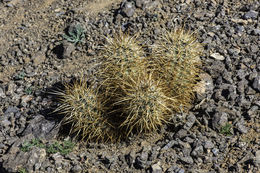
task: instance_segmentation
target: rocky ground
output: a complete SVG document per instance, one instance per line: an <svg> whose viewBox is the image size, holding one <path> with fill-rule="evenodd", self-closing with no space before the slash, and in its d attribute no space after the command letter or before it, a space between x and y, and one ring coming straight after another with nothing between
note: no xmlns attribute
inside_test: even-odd
<svg viewBox="0 0 260 173"><path fill-rule="evenodd" d="M165 172L183 173L188 172L248 172L255 173L260 171L260 30L260 4L258 0L139 0L122 1L118 0L75 0L71 1L61 0L36 0L32 1L22 0L1 0L0 5L0 143L0 172L148 172L156 173ZM59 103L50 92L59 87L62 83L78 76L82 70L87 74L92 74L96 67L96 59L99 55L99 48L104 42L106 36L116 33L120 30L132 33L140 32L139 41L144 44L153 45L161 34L167 30L172 30L181 27L196 33L199 41L204 44L204 52L201 58L204 64L200 93L194 102L194 106L189 113L178 114L173 116L174 121L179 123L166 126L160 133L149 136L133 136L128 140L115 144L78 142L68 137L66 128L61 127L62 116L52 113ZM85 29L85 38L77 44L73 44L65 40L64 35L78 23ZM148 47L147 54L151 53Z"/></svg>

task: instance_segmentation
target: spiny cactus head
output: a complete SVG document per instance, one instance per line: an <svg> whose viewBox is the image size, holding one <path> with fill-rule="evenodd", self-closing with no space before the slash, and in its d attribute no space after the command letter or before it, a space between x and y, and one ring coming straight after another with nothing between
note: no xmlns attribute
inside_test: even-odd
<svg viewBox="0 0 260 173"><path fill-rule="evenodd" d="M196 37L192 33L184 31L183 29L179 29L174 31L168 32L164 35L162 35L158 44L154 48L154 53L155 55L153 68L157 71L155 78L163 78L163 80L167 89L165 90L165 94L175 99L173 103L174 110L178 112L188 110L191 102L194 97L193 90L196 84L199 80L198 76L201 71L201 65L200 56L202 52L202 46L198 41L197 43Z"/></svg>
<svg viewBox="0 0 260 173"><path fill-rule="evenodd" d="M79 137L83 140L92 141L100 141L113 140L116 138L116 134L112 125L108 121L104 114L104 110L102 96L99 95L97 90L87 85L87 82L82 79L80 81L72 84L65 84L65 91L60 91L56 93L60 99L61 104L56 110L56 111L65 115L63 122L64 124L68 123L72 125L71 126L70 133L72 133Z"/></svg>
<svg viewBox="0 0 260 173"><path fill-rule="evenodd" d="M135 36L131 36L128 34L126 34L121 31L120 30L119 34L114 35L114 37L107 37L106 41L107 41L103 48L103 50L106 54L107 58L111 58L115 59L120 58L118 59L123 60L128 57L123 57L126 56L124 55L138 58L141 56L143 56L143 52L144 53L141 46L140 45L137 40L138 36L138 34L133 35ZM111 55L112 57L108 56Z"/></svg>
<svg viewBox="0 0 260 173"><path fill-rule="evenodd" d="M133 73L127 76L118 82L119 88L114 105L118 108L117 112L121 113L121 116L123 120L121 127L125 128L128 136L133 132L140 133L144 132L145 133L153 132L157 130L164 124L168 122L170 116L169 99L163 92L159 81L155 81L152 79L152 75L145 72L140 73Z"/></svg>
<svg viewBox="0 0 260 173"><path fill-rule="evenodd" d="M118 73L122 74L126 73L130 73L130 71L135 71L136 70L138 65L142 64L142 62L144 58L144 54L145 54L142 47L138 41L137 42L138 34L131 36L129 34L125 34L121 32L120 33L116 35L112 38L108 36L106 44L103 46L102 51L102 56L104 59L104 68L101 73L105 74L116 76L114 75L118 76L117 72Z"/></svg>

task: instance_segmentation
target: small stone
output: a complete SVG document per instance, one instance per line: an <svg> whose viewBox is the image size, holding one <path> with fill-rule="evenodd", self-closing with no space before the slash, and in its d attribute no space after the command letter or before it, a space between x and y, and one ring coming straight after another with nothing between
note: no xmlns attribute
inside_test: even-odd
<svg viewBox="0 0 260 173"><path fill-rule="evenodd" d="M175 135L176 138L180 138L180 139L187 136L187 130L184 129L180 129Z"/></svg>
<svg viewBox="0 0 260 173"><path fill-rule="evenodd" d="M149 0L136 0L136 7L141 8L143 8L145 4L147 4L151 1Z"/></svg>
<svg viewBox="0 0 260 173"><path fill-rule="evenodd" d="M218 148L214 148L213 147L212 152L216 157L218 155L219 151L219 149Z"/></svg>
<svg viewBox="0 0 260 173"><path fill-rule="evenodd" d="M248 19L257 19L258 13L257 11L251 10L249 11L248 12L244 14L243 18L247 20Z"/></svg>
<svg viewBox="0 0 260 173"><path fill-rule="evenodd" d="M237 128L239 132L246 134L248 132L248 128L244 125L244 121L242 118L236 125Z"/></svg>
<svg viewBox="0 0 260 173"><path fill-rule="evenodd" d="M255 90L260 92L260 76L257 76L253 81L253 87Z"/></svg>
<svg viewBox="0 0 260 173"><path fill-rule="evenodd" d="M194 162L192 158L193 157L187 156L185 157L180 157L180 159L183 163L188 164L193 164Z"/></svg>
<svg viewBox="0 0 260 173"><path fill-rule="evenodd" d="M11 82L10 82L8 86L7 93L5 94L9 95L13 95L16 88L16 87L15 83Z"/></svg>
<svg viewBox="0 0 260 173"><path fill-rule="evenodd" d="M159 3L157 0L155 1L151 1L147 3L144 4L142 8L144 10L149 9L147 10L153 9L158 7Z"/></svg>
<svg viewBox="0 0 260 173"><path fill-rule="evenodd" d="M214 53L210 55L210 57L215 58L217 60L225 60L225 57L221 55L218 53Z"/></svg>
<svg viewBox="0 0 260 173"><path fill-rule="evenodd" d="M228 120L228 114L224 112L218 112L214 114L212 122L212 125L214 129L220 130L220 128L227 124Z"/></svg>
<svg viewBox="0 0 260 173"><path fill-rule="evenodd" d="M4 117L2 118L4 119L0 118L0 125L3 127L8 128L8 125L9 127L12 123L6 118L8 117Z"/></svg>
<svg viewBox="0 0 260 173"><path fill-rule="evenodd" d="M211 76L210 75L206 73L203 73L199 75L199 76L201 80L195 87L194 89L197 94L197 99L199 100L203 100L203 98L205 98L207 93L212 93L212 92L214 88L213 80Z"/></svg>
<svg viewBox="0 0 260 173"><path fill-rule="evenodd" d="M172 139L169 143L164 146L161 150L167 150L173 146L173 145L177 144L177 142L173 140Z"/></svg>
<svg viewBox="0 0 260 173"><path fill-rule="evenodd" d="M63 157L60 153L56 153L52 155L52 158L55 162L55 164L59 164L63 162Z"/></svg>
<svg viewBox="0 0 260 173"><path fill-rule="evenodd" d="M259 49L258 45L254 45L256 44L250 46L250 48L252 53L256 53L260 50Z"/></svg>
<svg viewBox="0 0 260 173"><path fill-rule="evenodd" d="M33 61L33 65L36 66L37 66L45 61L46 57L42 52L38 52L35 56L34 54Z"/></svg>
<svg viewBox="0 0 260 173"><path fill-rule="evenodd" d="M248 23L248 21L246 20L233 18L232 17L231 21L238 24L242 24L247 25Z"/></svg>
<svg viewBox="0 0 260 173"><path fill-rule="evenodd" d="M258 35L259 37L260 33L260 29L254 29L252 32L253 35Z"/></svg>
<svg viewBox="0 0 260 173"><path fill-rule="evenodd" d="M187 118L187 122L185 124L183 128L187 130L190 130L191 126L192 127L196 120L196 118L194 114L189 114Z"/></svg>
<svg viewBox="0 0 260 173"><path fill-rule="evenodd" d="M244 26L239 25L235 27L235 31L239 34L242 34L240 33L244 32L245 28L244 30Z"/></svg>
<svg viewBox="0 0 260 173"><path fill-rule="evenodd" d="M199 157L199 156L203 155L204 149L203 151L203 146L199 145L201 146L199 146L195 148L194 149L191 153L191 155L195 157Z"/></svg>
<svg viewBox="0 0 260 173"><path fill-rule="evenodd" d="M21 102L22 106L24 106L25 107L29 101L30 101L34 98L33 97L32 95L25 95L21 97Z"/></svg>
<svg viewBox="0 0 260 173"><path fill-rule="evenodd" d="M168 168L166 172L169 173L185 173L185 170L174 165L172 166L169 168Z"/></svg>
<svg viewBox="0 0 260 173"><path fill-rule="evenodd" d="M16 114L17 113L19 112L19 108L15 107L8 107L6 111L3 113L6 115L12 113Z"/></svg>
<svg viewBox="0 0 260 173"><path fill-rule="evenodd" d="M256 105L254 106L253 106L248 110L247 114L251 117L252 117L252 118L256 116L258 111L260 110L258 106Z"/></svg>
<svg viewBox="0 0 260 173"><path fill-rule="evenodd" d="M135 11L135 9L134 2L130 1L130 2L127 1L125 2L121 5L122 10L122 14L128 17L132 17L134 15Z"/></svg>
<svg viewBox="0 0 260 173"><path fill-rule="evenodd" d="M160 162L157 163L151 166L151 172L154 173L161 173L162 171L162 169L160 165Z"/></svg>
<svg viewBox="0 0 260 173"><path fill-rule="evenodd" d="M210 149L214 147L214 145L211 141L207 140L204 144L204 148L206 149Z"/></svg>
<svg viewBox="0 0 260 173"><path fill-rule="evenodd" d="M180 169L175 173L185 173L185 170L181 168L182 169Z"/></svg>
<svg viewBox="0 0 260 173"><path fill-rule="evenodd" d="M0 98L6 98L6 96L3 89L0 87Z"/></svg>
<svg viewBox="0 0 260 173"><path fill-rule="evenodd" d="M82 169L80 165L76 165L72 167L71 170L72 173L77 173L82 172Z"/></svg>
<svg viewBox="0 0 260 173"><path fill-rule="evenodd" d="M37 163L41 163L45 160L46 156L46 152L45 149L35 147L35 148L32 149L29 153L29 157L27 163L28 166L33 166Z"/></svg>
<svg viewBox="0 0 260 173"><path fill-rule="evenodd" d="M258 150L257 152L256 150L255 157L255 162L260 165L260 150Z"/></svg>
<svg viewBox="0 0 260 173"><path fill-rule="evenodd" d="M67 41L63 41L63 47L64 49L62 57L64 58L68 58L72 55L71 54L76 48L74 44Z"/></svg>

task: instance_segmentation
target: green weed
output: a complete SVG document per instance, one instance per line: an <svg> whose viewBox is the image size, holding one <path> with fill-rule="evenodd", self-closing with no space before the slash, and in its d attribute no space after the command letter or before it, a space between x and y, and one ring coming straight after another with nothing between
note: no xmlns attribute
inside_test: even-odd
<svg viewBox="0 0 260 173"><path fill-rule="evenodd" d="M24 168L20 168L18 172L21 173L27 173L27 170Z"/></svg>
<svg viewBox="0 0 260 173"><path fill-rule="evenodd" d="M231 129L232 131L232 125L228 123L225 124L225 125L221 127L220 132L222 134L227 136L231 136L232 134Z"/></svg>
<svg viewBox="0 0 260 173"><path fill-rule="evenodd" d="M48 146L46 146L46 149L47 153L51 154L59 152L60 153L63 155L65 155L71 152L75 145L73 142L69 141L65 141L61 144L56 141L57 142L55 142L52 144Z"/></svg>
<svg viewBox="0 0 260 173"><path fill-rule="evenodd" d="M44 148L44 144L38 139L33 139L29 142L26 142L22 144L21 149L22 151L27 152L33 147L36 146L34 147Z"/></svg>
<svg viewBox="0 0 260 173"><path fill-rule="evenodd" d="M72 43L77 44L80 42L83 42L85 36L85 32L83 28L80 24L76 24L78 25L73 26L71 31L69 31L67 35L63 35L64 38L68 41Z"/></svg>
<svg viewBox="0 0 260 173"><path fill-rule="evenodd" d="M22 71L18 73L14 78L17 80L23 80L25 77L25 73L26 72Z"/></svg>
<svg viewBox="0 0 260 173"><path fill-rule="evenodd" d="M27 152L31 150L31 148L35 146L35 147L44 148L48 154L51 154L59 152L63 155L65 155L71 152L73 149L75 145L73 142L69 141L65 141L61 143L57 142L57 141L52 144L48 145L43 144L41 140L37 139L33 139L29 142L26 142L22 144L21 149L23 152Z"/></svg>

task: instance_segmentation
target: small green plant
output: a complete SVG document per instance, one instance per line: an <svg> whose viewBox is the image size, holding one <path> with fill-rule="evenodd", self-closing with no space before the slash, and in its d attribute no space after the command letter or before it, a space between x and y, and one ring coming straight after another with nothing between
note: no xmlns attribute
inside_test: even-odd
<svg viewBox="0 0 260 173"><path fill-rule="evenodd" d="M35 146L36 147L44 148L44 145L41 140L37 139L32 139L31 141L23 143L21 147L21 150L25 152L28 152L31 148Z"/></svg>
<svg viewBox="0 0 260 173"><path fill-rule="evenodd" d="M34 90L34 88L32 87L27 87L24 92L28 95L29 95L33 94Z"/></svg>
<svg viewBox="0 0 260 173"><path fill-rule="evenodd" d="M75 145L73 142L69 141L64 141L62 144L56 141L55 143L54 141L54 143L47 146L46 145L46 149L47 153L50 153L51 154L59 152L60 153L63 155L65 155L71 152Z"/></svg>
<svg viewBox="0 0 260 173"><path fill-rule="evenodd" d="M24 168L20 168L18 172L21 173L27 173L27 170Z"/></svg>
<svg viewBox="0 0 260 173"><path fill-rule="evenodd" d="M70 27L72 28L68 31L68 35L63 35L64 38L68 41L72 43L77 44L81 42L83 42L85 36L85 32L83 28L80 24L77 24L77 25Z"/></svg>
<svg viewBox="0 0 260 173"><path fill-rule="evenodd" d="M59 152L64 155L65 155L71 152L75 145L72 141L65 141L62 143L57 142L57 141L52 144L48 145L43 144L41 140L35 138L31 140L31 141L23 143L21 147L21 149L23 152L27 152L31 150L32 147L37 147L46 149L46 152L50 154L56 153Z"/></svg>
<svg viewBox="0 0 260 173"><path fill-rule="evenodd" d="M231 136L232 134L231 130L232 132L232 125L230 123L226 123L225 125L221 127L220 132L222 134L227 136Z"/></svg>
<svg viewBox="0 0 260 173"><path fill-rule="evenodd" d="M22 71L18 73L15 77L16 80L23 80L25 77L25 73L26 72Z"/></svg>

